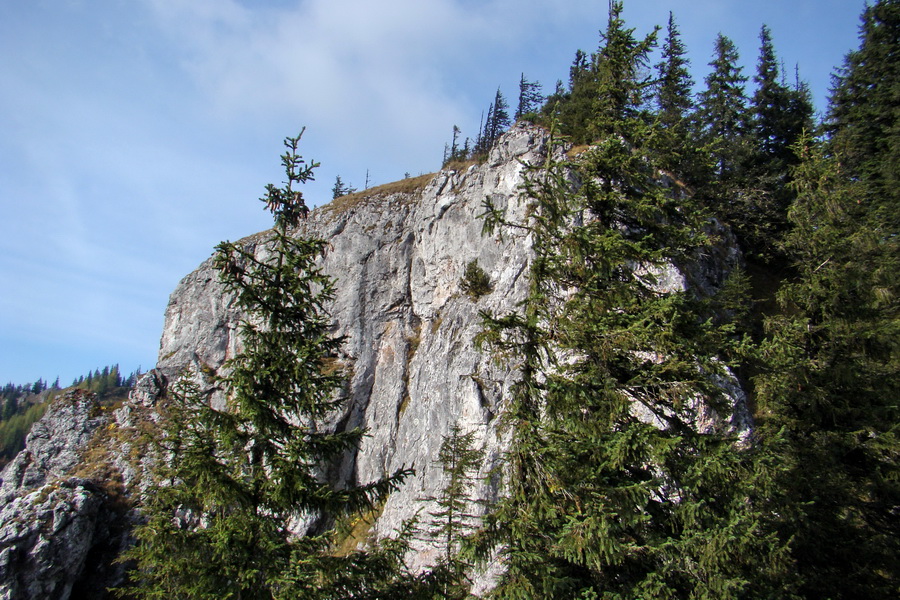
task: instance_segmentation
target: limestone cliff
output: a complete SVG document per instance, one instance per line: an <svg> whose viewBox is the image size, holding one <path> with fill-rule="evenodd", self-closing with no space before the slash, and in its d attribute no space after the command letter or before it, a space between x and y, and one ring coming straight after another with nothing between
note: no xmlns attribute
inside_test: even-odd
<svg viewBox="0 0 900 600"><path fill-rule="evenodd" d="M422 507L420 498L436 495L442 485L440 467L435 463L440 442L453 424L475 431L489 458L486 470L502 451L495 426L510 372L473 347L472 339L479 329L478 311L486 310L511 311L527 289L528 240L511 235L484 237L479 217L485 197L507 210L511 218L524 218L525 202L519 197L523 168L544 156L546 137L540 129L521 127L502 138L485 164L437 173L416 191L379 193L377 189L364 197L342 199L312 212L300 234L322 237L331 243L323 267L336 281L336 295L331 311L337 335L346 336L346 361L351 371L346 412L335 419L343 425L365 427L369 434L359 452L348 460L338 478L366 482L404 466L414 468L417 475L390 498L373 531L387 534ZM237 317L208 260L178 285L167 308L158 367L170 380L187 367L200 371L217 368L238 349ZM492 291L474 301L461 290L460 281L467 264L474 259L489 276ZM249 249L264 246L264 233L243 240ZM423 564L432 558L425 548L418 558ZM482 489L480 495L492 495L496 490Z"/></svg>

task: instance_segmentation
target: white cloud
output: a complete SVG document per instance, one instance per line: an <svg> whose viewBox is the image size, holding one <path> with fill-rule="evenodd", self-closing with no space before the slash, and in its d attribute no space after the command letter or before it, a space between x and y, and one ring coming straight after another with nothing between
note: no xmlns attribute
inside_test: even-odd
<svg viewBox="0 0 900 600"><path fill-rule="evenodd" d="M283 178L277 163L281 137L307 124L302 153L323 163L307 196L311 202L324 201L336 174L360 188L370 167L374 184L436 169L454 123L474 137L480 116L499 84L512 104L520 71L550 92L557 78L566 78L575 49L595 50L607 3L595 0L140 0L0 2L0 51L14 59L0 63L0 221L11 224L0 245L0 273L21 291L1 302L0 311L19 314L11 322L0 313L0 330L58 332L69 347L104 344L87 338L115 313L117 336L154 354L166 297L180 277L208 256L217 241L249 234L271 224L256 201L265 183ZM718 29L735 39L751 68L756 56L758 27L768 15L777 47L789 66L799 59L805 77L811 54L821 60L823 77L855 43L856 18L864 0L802 0L789 6L769 0L750 4L736 0L628 0L625 20L641 34L662 23L673 9L701 80ZM1 336L0 369L24 352ZM819 21L799 17L814 8L824 15L848 14ZM31 362L47 361L36 353Z"/></svg>
<svg viewBox="0 0 900 600"><path fill-rule="evenodd" d="M376 3L368 0L312 0L270 8L254 6L252 10L232 0L185 3L174 0L148 0L171 41L186 50L183 66L191 75L211 111L222 119L288 119L310 125L331 140L342 140L345 152L354 153L353 146L371 155L386 143L407 149L407 155L422 156L427 142L436 163L440 154L440 139L448 136L452 124L477 119L478 109L473 103L488 103L494 90L486 86L475 101L461 80L467 72L498 70L511 49L529 45L529 36L522 31L558 25L591 3L520 1L467 2L444 0L396 0ZM519 76L515 69L503 75L512 82Z"/></svg>

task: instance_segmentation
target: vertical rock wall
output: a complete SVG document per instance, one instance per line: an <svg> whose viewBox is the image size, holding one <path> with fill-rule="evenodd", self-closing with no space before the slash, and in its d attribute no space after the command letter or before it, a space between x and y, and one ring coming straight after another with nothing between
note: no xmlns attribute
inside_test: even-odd
<svg viewBox="0 0 900 600"><path fill-rule="evenodd" d="M523 298L527 285L528 239L510 234L482 236L482 203L487 196L513 219L524 218L525 200L519 197L524 165L541 160L546 149L546 134L538 128L518 127L504 137L485 163L457 171L441 171L420 191L369 195L353 204L337 202L313 211L302 232L329 240L330 248L323 267L336 281L336 296L331 310L336 334L346 336L346 362L351 369L346 412L336 419L349 427L364 426L369 434L358 453L347 461L338 477L364 483L403 467L413 467L417 475L391 497L374 528L377 534L387 533L424 506L420 498L437 495L443 484L437 453L444 436L454 423L475 434L490 460L497 460L502 450L495 426L510 373L473 347L472 341L480 327L479 310L510 311ZM158 367L171 379L185 368L216 369L237 350L237 316L208 261L178 284L167 308ZM459 285L467 264L474 259L489 277L493 291L473 301ZM244 239L245 244L256 251L264 244L265 233ZM425 548L419 559L425 563L432 557ZM488 496L496 491L486 488L478 493Z"/></svg>

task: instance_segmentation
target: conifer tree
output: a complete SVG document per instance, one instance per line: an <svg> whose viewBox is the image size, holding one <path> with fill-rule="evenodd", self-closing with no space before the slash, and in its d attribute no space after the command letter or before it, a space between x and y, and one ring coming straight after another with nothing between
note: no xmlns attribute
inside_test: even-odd
<svg viewBox="0 0 900 600"><path fill-rule="evenodd" d="M517 121L525 115L535 112L540 108L543 98L541 91L541 86L539 82L534 82L528 81L522 72L520 80L518 103L514 116L514 120Z"/></svg>
<svg viewBox="0 0 900 600"><path fill-rule="evenodd" d="M655 45L658 28L640 40L634 38L634 29L627 29L621 17L623 7L621 2L613 2L610 6L609 19L605 30L601 31L599 49L589 57L582 50L578 51L570 71L569 93L558 99L559 105L554 116L558 121L559 131L574 143L582 144L604 136L608 133L597 128L599 122L615 125L616 119L628 119L640 114L642 118L648 118L646 100L650 97L653 80L648 71L649 52Z"/></svg>
<svg viewBox="0 0 900 600"><path fill-rule="evenodd" d="M488 148L494 144L500 136L504 133L511 123L508 111L508 105L499 87L496 92L495 97L490 114L487 138L488 140Z"/></svg>
<svg viewBox="0 0 900 600"><path fill-rule="evenodd" d="M658 76L655 96L658 112L658 118L662 126L662 136L656 144L663 166L678 176L691 182L702 177L697 171L703 171L699 167L702 161L695 142L691 136L689 117L694 109L692 94L693 82L689 72L689 62L686 57L686 50L674 19L674 15L670 11L667 29L667 34L663 44L661 61L656 65Z"/></svg>
<svg viewBox="0 0 900 600"><path fill-rule="evenodd" d="M900 104L897 100L897 89L900 78L900 62L897 58L900 35L900 3L896 0L878 0L863 11L860 32L861 46L847 56L843 66L835 76L826 128L832 136L832 145L842 154L844 171L850 176L865 182L870 189L869 200L896 206L900 201L900 174L897 167L900 161ZM896 221L893 225L895 232L900 226Z"/></svg>
<svg viewBox="0 0 900 600"><path fill-rule="evenodd" d="M745 232L753 230L756 216L748 209L750 159L756 147L751 137L751 118L745 93L746 77L742 73L737 49L732 41L720 33L716 39L713 59L708 65L713 68L705 80L705 88L698 96L697 108L693 116L693 135L698 146L709 153L709 170L694 183L697 196L722 220L730 225L742 241L748 237Z"/></svg>
<svg viewBox="0 0 900 600"><path fill-rule="evenodd" d="M494 105L492 102L488 109L486 118L484 120L483 125L480 125L478 137L476 141L475 150L475 154L486 154L490 149L493 142L491 135L491 130L493 119Z"/></svg>
<svg viewBox="0 0 900 600"><path fill-rule="evenodd" d="M481 468L484 456L483 451L474 447L474 432L463 433L459 425L454 425L442 441L438 457L446 482L439 495L421 499L436 504L437 508L427 513L429 518L424 527L424 533L427 540L438 543L443 550L443 555L438 565L431 568L443 581L441 598L467 598L468 583L466 573L470 566L461 556L461 547L467 535L474 531L480 520L480 515L472 512L471 492L477 480L477 474Z"/></svg>
<svg viewBox="0 0 900 600"><path fill-rule="evenodd" d="M754 125L758 143L763 154L781 157L787 150L782 136L781 125L784 115L786 100L786 91L780 80L777 58L769 27L764 24L759 32L760 47L756 74L754 78L757 88L753 96Z"/></svg>
<svg viewBox="0 0 900 600"><path fill-rule="evenodd" d="M613 12L606 38L611 47L598 53L612 64L597 69L608 98L590 126L604 135L573 165L557 163L551 152L544 166L530 173L525 191L533 201L528 222L507 224L529 233L533 242L529 295L518 312L497 316L487 314L479 342L515 362L519 373L504 418L512 436L503 496L473 541L483 557L498 551L506 569L493 594L498 598L763 597L789 593L784 543L766 525L765 500L772 484L770 455L740 445L733 431L699 429L696 414L702 404L726 414L731 408L714 379L725 376L726 349L738 343L727 315L713 315L706 303L688 291L666 288L655 276L698 255L710 242L705 210L689 195L673 191L660 182L660 163L651 146L660 124L644 118L642 69L651 45L634 41ZM502 216L487 203L488 227L502 225Z"/></svg>
<svg viewBox="0 0 900 600"><path fill-rule="evenodd" d="M787 228L787 210L793 199L790 185L790 169L797 161L792 148L804 131L811 131L813 108L808 88L800 82L793 89L782 83L770 30L764 24L760 33L760 52L755 78L757 88L752 98L752 131L756 148L749 160L750 182L744 205L740 208L752 217L741 232L750 252L767 259L777 253L777 239Z"/></svg>
<svg viewBox="0 0 900 600"><path fill-rule="evenodd" d="M692 93L693 81L689 72L689 62L686 56L686 48L681 40L680 33L674 20L674 16L670 11L667 29L667 34L662 47L662 61L657 64L658 78L656 94L656 100L659 112L659 117L664 127L670 128L681 126L693 107Z"/></svg>
<svg viewBox="0 0 900 600"><path fill-rule="evenodd" d="M452 141L450 149L450 161L459 160L465 157L461 157L460 150L458 143L458 139L461 132L458 126L454 125L453 128Z"/></svg>
<svg viewBox="0 0 900 600"><path fill-rule="evenodd" d="M583 51L578 49L570 69L568 89L564 92L558 87L551 101L545 107L552 112L559 112L551 116L559 120L560 132L569 136L574 143L583 143L588 141L589 136L586 125L593 109L593 104L596 93L596 83L588 55Z"/></svg>
<svg viewBox="0 0 900 600"><path fill-rule="evenodd" d="M764 24L760 33L760 52L755 79L757 87L752 100L754 130L762 160L770 172L785 172L796 160L792 147L800 137L803 132L812 130L812 108L808 91L803 83L798 79L797 84L792 88L786 85L779 73L778 63L769 29Z"/></svg>
<svg viewBox="0 0 900 600"><path fill-rule="evenodd" d="M240 329L243 351L227 362L214 383L225 391L228 406L222 411L209 404L206 389L190 378L176 386L160 443L172 466L161 466L162 487L147 500L147 523L137 528L138 545L127 556L137 562L132 586L123 592L145 598L325 598L336 589L391 588L385 562L397 566L397 553L379 554L376 561L357 554L337 558L330 551L329 523L338 516L373 508L410 473L404 470L365 485L335 486L322 476L329 465L361 441L362 430L330 430L324 419L341 404L341 373L323 367L337 361L341 339L332 336L326 306L332 294L332 283L317 264L328 243L292 234L308 210L296 186L311 179L317 163L307 164L297 152L300 136L285 139L286 152L281 158L288 178L283 189L268 184L264 201L276 224L263 252L255 253L241 244L226 242L219 245L214 262L224 283L246 315ZM289 530L290 523L302 518L308 522L307 535L298 537Z"/></svg>
<svg viewBox="0 0 900 600"><path fill-rule="evenodd" d="M332 199L336 199L343 196L356 192L357 190L350 185L344 183L340 175L337 175L334 186L332 188Z"/></svg>
<svg viewBox="0 0 900 600"><path fill-rule="evenodd" d="M438 509L429 513L428 533L429 537L441 543L444 550L444 558L447 563L451 562L463 536L474 528L473 521L478 517L469 511L470 493L483 460L483 451L474 448L474 432L463 433L459 425L454 425L444 439L439 450L438 459L447 481L439 496L424 498L437 504Z"/></svg>
<svg viewBox="0 0 900 600"><path fill-rule="evenodd" d="M783 246L795 275L777 294L782 310L768 319L763 370L756 382L758 402L766 417L764 434L782 439L784 475L771 512L780 516L781 535L790 542L803 597L857 598L892 597L900 590L900 533L895 513L900 503L900 413L895 399L900 395L900 302L900 249L896 233L900 227L900 208L895 187L889 184L896 161L896 60L900 42L900 2L878 1L864 10L860 49L849 54L831 97L828 126L832 137L825 142L806 137L793 148L801 160L791 175L796 198L788 214L790 229Z"/></svg>
<svg viewBox="0 0 900 600"><path fill-rule="evenodd" d="M748 138L750 130L748 107L744 89L747 78L742 73L737 49L731 40L720 33L716 38L714 60L708 64L713 68L705 80L705 89L700 93L695 118L696 135L700 143L710 149L712 160L711 185L706 185L698 190L701 195L717 213L731 223L736 223L747 215L741 208L742 189L746 182L745 173L752 145Z"/></svg>
<svg viewBox="0 0 900 600"><path fill-rule="evenodd" d="M594 73L596 88L591 115L587 128L593 139L601 139L612 133L616 133L626 123L636 119L647 120L646 108L652 89L653 80L648 70L650 52L655 47L658 28L640 40L634 37L634 28L627 29L621 15L624 6L620 0L612 3L606 30L601 33L601 44L594 58Z"/></svg>
<svg viewBox="0 0 900 600"><path fill-rule="evenodd" d="M900 526L895 516L900 499L900 418L896 400L900 395L900 276L900 242L888 223L897 219L897 205L885 213L871 197L867 184L844 173L841 153L828 157L820 144L806 137L798 147L803 158L793 174L797 198L789 213L792 228L784 244L796 276L777 293L783 311L768 318L762 374L755 379L765 437L779 440L782 477L770 512L779 517L782 537L790 542L802 597L837 599L891 597L900 589Z"/></svg>

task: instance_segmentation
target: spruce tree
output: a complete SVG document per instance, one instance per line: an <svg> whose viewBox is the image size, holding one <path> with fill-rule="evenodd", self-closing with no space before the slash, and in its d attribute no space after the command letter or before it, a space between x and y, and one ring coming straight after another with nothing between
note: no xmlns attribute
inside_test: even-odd
<svg viewBox="0 0 900 600"><path fill-rule="evenodd" d="M861 46L847 56L843 66L835 76L827 122L827 128L832 137L832 144L842 155L844 172L869 186L869 200L883 203L885 207L900 204L900 177L897 166L900 162L900 105L898 101L899 72L898 49L900 42L900 3L896 0L879 0L864 10L860 30ZM900 228L900 223L893 222L894 231Z"/></svg>
<svg viewBox="0 0 900 600"><path fill-rule="evenodd" d="M531 82L526 79L523 72L520 79L518 103L514 116L514 120L517 121L527 114L535 113L540 107L543 97L541 93L541 86L539 82Z"/></svg>
<svg viewBox="0 0 900 600"><path fill-rule="evenodd" d="M559 128L562 133L570 137L574 143L583 143L589 140L589 136L586 125L593 109L593 103L596 92L596 85L588 55L583 51L578 49L570 69L568 89L564 91L558 85L556 91L545 107L545 111L550 113L551 117L559 120Z"/></svg>
<svg viewBox="0 0 900 600"><path fill-rule="evenodd" d="M325 478L328 467L361 441L362 430L333 430L325 421L345 400L340 393L342 373L326 367L337 363L341 339L331 335L327 306L332 294L332 282L317 263L328 245L324 240L302 237L292 232L308 212L298 185L311 179L317 163L307 164L296 151L302 134L285 140L286 153L281 158L288 179L283 189L268 184L264 201L276 224L263 250L257 254L239 243L220 243L214 262L223 282L245 315L241 325L242 351L226 363L213 383L225 391L227 406L222 409L209 405L207 388L190 376L174 388L160 439L160 488L149 498L145 507L146 523L136 529L137 545L127 556L137 562L132 585L123 593L145 598L321 598L329 587L365 589L367 580L389 587L384 570L377 576L358 565L376 565L358 554L347 557L332 556L330 526L335 518L373 508L409 474L404 470L365 485L334 485ZM305 536L296 536L290 529L291 522L303 518L308 524ZM344 570L356 573L350 580Z"/></svg>
<svg viewBox="0 0 900 600"><path fill-rule="evenodd" d="M428 514L431 518L428 529L429 537L440 542L444 549L444 558L449 562L458 548L463 535L473 529L473 520L477 518L469 511L470 493L483 460L483 451L474 448L474 432L463 433L459 425L454 425L444 439L439 450L438 459L447 481L439 496L424 499L434 502L438 508Z"/></svg>
<svg viewBox="0 0 900 600"><path fill-rule="evenodd" d="M681 126L693 108L692 92L693 82L689 70L689 62L686 56L686 48L681 40L680 33L674 20L674 16L670 11L667 29L667 34L662 47L662 61L657 64L658 78L656 94L656 101L659 112L659 117L664 127L671 128Z"/></svg>
<svg viewBox="0 0 900 600"><path fill-rule="evenodd" d="M486 118L484 121L483 126L480 126L478 138L477 137L475 148L475 153L483 155L489 151L493 143L493 139L491 137L491 129L493 120L494 106L492 102L488 109Z"/></svg>
<svg viewBox="0 0 900 600"><path fill-rule="evenodd" d="M524 191L533 201L527 222L508 224L529 233L533 243L529 293L520 310L506 315L486 315L480 343L517 364L519 374L504 417L512 439L505 474L506 493L489 514L474 543L484 557L498 551L505 569L493 596L499 598L763 597L791 593L785 586L788 571L784 543L768 528L764 502L772 486L771 457L765 450L743 446L732 430L700 427L696 416L703 405L725 415L732 409L720 386L729 355L738 356L742 344L729 317L712 311L712 304L687 291L663 285L658 275L709 250L708 215L693 197L663 184L660 161L651 144L661 126L643 113L644 83L641 68L652 45L630 39L614 10L601 56L611 64L596 70L608 97L590 126L602 136L573 164L558 163L551 152L543 167L531 171ZM488 227L502 225L502 216L488 204Z"/></svg>
<svg viewBox="0 0 900 600"><path fill-rule="evenodd" d="M454 124L452 132L452 142L450 147L449 158L450 161L463 160L467 157L461 154L461 151L458 145L458 139L461 131L457 125Z"/></svg>
<svg viewBox="0 0 900 600"><path fill-rule="evenodd" d="M357 192L356 188L354 188L349 184L344 183L340 175L337 175L334 186L332 188L332 199L336 199L343 196Z"/></svg>
<svg viewBox="0 0 900 600"><path fill-rule="evenodd" d="M653 80L648 71L649 52L655 45L658 28L640 40L635 38L633 29L627 29L621 17L623 7L621 2L613 2L610 7L609 19L605 30L600 32L600 44L597 51L589 57L579 49L570 70L569 91L561 96L558 92L553 99L554 105L547 105L556 120L559 131L576 144L583 144L605 136L608 132L597 128L598 122L615 124L616 120L632 118L640 113L644 119L649 118L646 101L650 97Z"/></svg>
<svg viewBox="0 0 900 600"><path fill-rule="evenodd" d="M784 475L771 512L780 517L781 535L790 541L803 597L856 598L894 597L900 589L900 532L895 514L900 503L900 413L895 399L900 395L900 302L900 249L897 237L900 213L895 186L890 184L896 162L896 57L900 43L900 2L880 1L864 9L860 48L848 56L831 99L828 126L831 136L825 142L806 137L793 148L801 159L791 175L796 198L788 214L790 228L783 247L795 275L777 294L782 311L769 317L762 374L757 377L758 403L766 416L764 434L781 440Z"/></svg>
<svg viewBox="0 0 900 600"><path fill-rule="evenodd" d="M746 202L749 159L754 149L750 134L750 119L745 92L746 78L742 73L737 49L731 40L720 33L716 39L714 57L710 64L712 70L705 80L705 89L699 94L697 110L694 115L695 138L710 154L711 169L706 180L697 186L697 193L716 214L740 232L750 228L748 220L753 218L746 209Z"/></svg>
<svg viewBox="0 0 900 600"><path fill-rule="evenodd" d="M423 527L425 539L438 544L444 550L439 564L432 567L433 576L443 581L441 598L465 598L470 585L466 575L471 565L461 557L461 549L467 536L475 530L480 521L480 515L474 512L471 494L484 458L484 451L474 447L474 432L464 433L459 425L453 425L449 433L445 436L439 449L438 460L445 478L445 483L439 495L421 499L436 504L436 509L428 512L428 518Z"/></svg>
<svg viewBox="0 0 900 600"><path fill-rule="evenodd" d="M508 112L508 104L499 88L496 91L495 97L490 114L489 123L487 130L488 150L497 140L508 128L511 122Z"/></svg>
<svg viewBox="0 0 900 600"><path fill-rule="evenodd" d="M692 183L702 177L701 159L696 142L691 135L689 118L694 108L692 93L693 81L689 72L689 62L686 57L686 51L672 13L670 11L667 29L667 34L663 44L661 61L656 65L658 76L656 86L655 99L658 111L657 116L662 126L662 136L656 144L663 166L680 178L685 179Z"/></svg>
<svg viewBox="0 0 900 600"><path fill-rule="evenodd" d="M601 32L601 42L593 62L593 75L596 85L591 115L586 127L592 139L602 139L612 133L619 133L626 123L636 119L644 120L648 118L646 106L651 93L653 80L648 71L650 52L656 45L657 28L642 39L635 38L633 28L627 29L621 15L623 8L622 2L616 1L611 4L609 18L605 31Z"/></svg>
<svg viewBox="0 0 900 600"><path fill-rule="evenodd" d="M778 62L769 28L764 25L760 33L760 53L757 65L757 73L754 79L757 85L752 101L754 131L764 169L772 173L782 174L786 178L788 168L797 162L792 148L803 132L812 130L812 107L808 89L799 79L793 88L786 85L779 73Z"/></svg>
<svg viewBox="0 0 900 600"><path fill-rule="evenodd" d="M781 535L790 542L801 593L808 598L870 598L895 596L900 587L900 528L895 512L900 504L900 416L896 400L900 395L900 276L900 244L886 223L898 216L896 205L890 215L877 209L866 183L844 173L841 153L829 157L821 145L807 138L799 146L803 159L793 172L797 198L788 215L792 226L784 245L796 276L777 293L783 311L768 318L762 373L756 378L757 402L764 417L764 437L779 440L782 477L770 512L779 517Z"/></svg>
<svg viewBox="0 0 900 600"><path fill-rule="evenodd" d="M737 49L731 40L720 33L716 38L714 59L708 65L713 68L705 80L706 87L699 95L696 117L701 140L708 144L714 141L719 142L713 151L715 159L716 175L721 180L730 180L745 160L746 153L745 140L749 130L747 100L744 87L747 79L742 73Z"/></svg>
<svg viewBox="0 0 900 600"><path fill-rule="evenodd" d="M777 241L787 228L787 211L794 197L790 187L790 170L797 160L792 148L804 131L811 131L814 124L812 118L813 110L809 90L800 82L793 88L784 84L779 74L778 62L769 28L764 25L760 33L760 51L755 78L757 88L752 98L752 134L756 147L748 162L751 179L742 209L754 219L741 231L748 250L753 254L768 259L777 254Z"/></svg>

